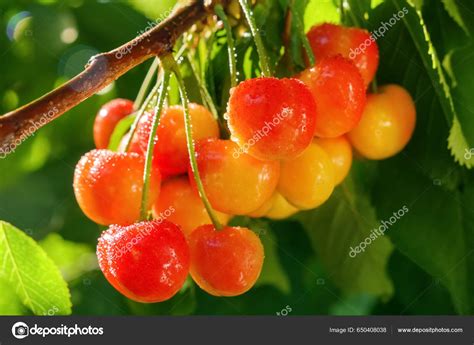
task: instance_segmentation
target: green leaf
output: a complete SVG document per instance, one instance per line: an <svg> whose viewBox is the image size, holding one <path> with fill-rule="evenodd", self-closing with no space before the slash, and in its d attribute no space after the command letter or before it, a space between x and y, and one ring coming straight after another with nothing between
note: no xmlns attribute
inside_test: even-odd
<svg viewBox="0 0 474 345"><path fill-rule="evenodd" d="M408 13L403 17L403 21L409 33L426 72L436 93L437 99L443 111L444 116L449 126L452 127L458 118L455 109L451 90L447 82L445 74L435 49L431 41L430 35L423 19L421 11L415 7L410 5L404 0L392 0L396 10L399 11L406 7L409 9ZM470 148L467 146L462 150L451 151L455 161L469 168L473 167L473 163L464 159L465 150ZM457 132L458 137L463 136L463 129L459 128ZM463 140L458 140L456 147L462 144Z"/></svg>
<svg viewBox="0 0 474 345"><path fill-rule="evenodd" d="M5 279L0 278L0 296L3 296L0 299L0 315L24 315L26 311L21 301L15 292L15 291Z"/></svg>
<svg viewBox="0 0 474 345"><path fill-rule="evenodd" d="M0 248L1 266L0 275L10 283L15 289L23 304L31 310L35 315L47 315L52 309L57 314L66 315L71 313L71 306L69 290L58 269L52 261L40 247L29 237L20 230L5 222L0 221Z"/></svg>
<svg viewBox="0 0 474 345"><path fill-rule="evenodd" d="M401 155L394 159L386 161L380 164L379 178L373 189L374 203L377 207L377 215L381 218L387 218L397 206L405 203L410 211L394 225L388 234L400 252L409 258L432 276L435 281L439 281L447 287L453 299L453 303L460 313L473 313L473 282L470 274L474 269L473 251L474 241L474 228L472 220L473 190L473 183L467 184L465 193L446 190L429 179L420 172L416 162L406 156ZM467 225L467 217L471 218L471 223ZM451 174L452 170L445 173ZM463 194L466 200L462 200Z"/></svg>
<svg viewBox="0 0 474 345"><path fill-rule="evenodd" d="M468 29L461 14L461 10L456 2L456 0L442 0L442 2L446 10L449 14L462 29L466 31L467 34L468 30Z"/></svg>
<svg viewBox="0 0 474 345"><path fill-rule="evenodd" d="M64 240L58 233L52 233L38 243L58 267L60 270L62 275L66 281L70 281L79 277L84 273L97 269L97 260L94 250L88 245Z"/></svg>
<svg viewBox="0 0 474 345"><path fill-rule="evenodd" d="M335 5L334 1L322 0L309 0L305 13L304 17L305 29L307 30L311 28L315 24L324 22L339 23L340 17L337 6Z"/></svg>
<svg viewBox="0 0 474 345"><path fill-rule="evenodd" d="M328 271L328 277L342 290L350 294L367 293L387 298L391 296L393 292L392 284L386 272L387 263L392 251L392 245L388 238L381 236L371 242L364 252L357 255L354 258L350 256L351 248L357 246L371 236L371 232L380 225L376 218L374 209L367 194L360 185L354 183L353 176L349 176L343 184L335 190L332 197L323 205L317 209L301 213L295 217L301 222L311 240L312 245Z"/></svg>
<svg viewBox="0 0 474 345"><path fill-rule="evenodd" d="M129 130L133 123L136 117L136 115L130 115L120 120L116 126L110 138L108 149L113 151L117 151L121 141L124 136Z"/></svg>
<svg viewBox="0 0 474 345"><path fill-rule="evenodd" d="M454 106L458 115L460 126L459 126L466 135L466 145L461 153L464 157L465 150L474 147L474 114L473 110L474 102L472 98L472 92L474 89L474 45L472 43L464 47L457 49L450 54L449 58L444 62L450 72L454 82L453 95ZM474 164L474 160L469 160L465 163L472 167Z"/></svg>
<svg viewBox="0 0 474 345"><path fill-rule="evenodd" d="M279 289L282 293L289 294L290 292L290 282L282 266L278 257L278 251L277 240L274 234L270 232L269 227L260 237L265 250L265 258L261 274L255 286L268 285L272 285Z"/></svg>

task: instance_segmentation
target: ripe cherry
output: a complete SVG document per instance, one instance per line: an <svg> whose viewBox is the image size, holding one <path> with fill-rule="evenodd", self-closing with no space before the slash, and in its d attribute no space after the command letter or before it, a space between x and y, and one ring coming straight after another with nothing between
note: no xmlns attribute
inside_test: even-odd
<svg viewBox="0 0 474 345"><path fill-rule="evenodd" d="M227 111L228 121L233 140L237 142L243 151L257 158L271 160L292 158L301 153L310 143L313 137L317 114L315 101L307 87L297 79L258 78L245 80L232 90Z"/></svg>
<svg viewBox="0 0 474 345"><path fill-rule="evenodd" d="M271 219L278 220L287 218L297 213L299 209L290 204L280 193L276 192L273 198L273 202L271 207L268 211L265 216Z"/></svg>
<svg viewBox="0 0 474 345"><path fill-rule="evenodd" d="M344 57L352 60L359 70L366 86L370 84L374 77L378 67L379 59L379 51L377 43L370 33L365 30L358 28L351 28L338 25L325 23L320 25L314 26L308 31L307 36L317 61L322 59L340 54Z"/></svg>
<svg viewBox="0 0 474 345"><path fill-rule="evenodd" d="M115 224L128 225L135 222L139 219L143 185L144 158L135 153L120 153L107 150L93 150L83 156L76 167L74 177L74 190L77 201L83 212L91 219L97 223L105 225ZM151 175L149 199L149 208L158 197L160 185L160 173L155 169Z"/></svg>
<svg viewBox="0 0 474 345"><path fill-rule="evenodd" d="M167 220L179 225L185 234L188 235L199 226L211 223L211 220L197 191L192 188L186 176L169 178L162 185L159 198L153 206L153 211L154 217L159 219L166 217ZM215 212L219 221L225 224L230 219L229 215L219 212Z"/></svg>
<svg viewBox="0 0 474 345"><path fill-rule="evenodd" d="M154 157L153 164L157 166L164 177L186 173L189 162L185 133L184 118L184 112L182 106L171 106L163 110L155 139ZM189 109L193 131L193 138L197 140L210 137L218 138L219 134L218 123L207 109L200 105L191 103ZM154 116L150 113L145 113L139 123L135 137L131 146L131 151L138 152L143 154L146 152L151 129Z"/></svg>
<svg viewBox="0 0 474 345"><path fill-rule="evenodd" d="M283 161L281 165L280 179L278 185L278 190L285 199L293 205L301 209L312 209L324 203L330 196L334 188L334 168L330 158L327 154L320 146L313 142L303 153L303 154L292 160Z"/></svg>
<svg viewBox="0 0 474 345"><path fill-rule="evenodd" d="M334 168L335 182L335 186L341 183L349 173L352 163L352 158L353 158L351 145L349 141L345 136L343 136L336 138L319 138L314 141L327 153L333 164Z"/></svg>
<svg viewBox="0 0 474 345"><path fill-rule="evenodd" d="M118 122L125 117L133 112L134 108L134 104L132 101L125 99L114 99L102 106L97 115L94 123L93 134L95 144L98 149L106 149L109 144L110 138Z"/></svg>
<svg viewBox="0 0 474 345"><path fill-rule="evenodd" d="M416 121L416 111L414 101L408 92L400 86L391 84L379 88L378 93L369 95L362 119L356 128L349 133L349 139L356 150L363 156L370 159L384 159L392 156L398 153L406 146L413 134Z"/></svg>
<svg viewBox="0 0 474 345"><path fill-rule="evenodd" d="M354 128L359 121L363 111L366 99L365 88L360 74L355 66L348 60L340 56L333 57L322 59L314 67L307 69L301 73L299 77L310 89L316 101L318 108L318 117L314 134L319 137L338 137L348 132Z"/></svg>
<svg viewBox="0 0 474 345"><path fill-rule="evenodd" d="M280 163L276 161L262 161L240 151L237 144L229 140L207 139L198 142L196 146L196 157L204 189L211 204L216 210L224 213L236 215L244 215L254 211L270 198L275 190L278 180L280 167ZM188 174L192 184L195 184L191 169Z"/></svg>
<svg viewBox="0 0 474 345"><path fill-rule="evenodd" d="M249 229L240 227L225 227L217 232L213 225L204 225L194 230L189 237L189 243L191 255L191 264L190 273L195 282L204 290L214 296L236 296L245 293L254 285L260 274L264 258L264 249L259 237Z"/></svg>
<svg viewBox="0 0 474 345"><path fill-rule="evenodd" d="M97 254L99 265L105 277L114 288L127 297L135 301L145 303L152 303L164 301L170 298L178 292L184 283L188 274L190 263L190 254L188 245L182 232L178 226L168 221L146 221L127 226L112 225L108 230L103 232L98 242L97 249Z"/></svg>

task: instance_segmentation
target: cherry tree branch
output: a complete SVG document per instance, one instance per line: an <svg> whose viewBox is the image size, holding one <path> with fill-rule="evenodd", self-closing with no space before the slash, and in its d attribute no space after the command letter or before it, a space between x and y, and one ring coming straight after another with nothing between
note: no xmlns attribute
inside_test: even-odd
<svg viewBox="0 0 474 345"><path fill-rule="evenodd" d="M72 108L96 93L134 67L140 64L151 57L160 56L171 52L177 39L195 23L205 18L209 12L212 2L208 4L203 0L191 0L185 5L176 9L169 17L153 28L120 47L106 53L99 54L91 58L84 71L72 79L56 89L36 100L22 107L0 117L0 155L4 156L12 151L27 138L33 135L35 131L63 114Z"/></svg>

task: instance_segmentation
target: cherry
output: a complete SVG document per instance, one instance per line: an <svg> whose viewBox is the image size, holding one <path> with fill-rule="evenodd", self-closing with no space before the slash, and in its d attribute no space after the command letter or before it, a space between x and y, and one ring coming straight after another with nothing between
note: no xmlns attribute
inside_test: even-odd
<svg viewBox="0 0 474 345"><path fill-rule="evenodd" d="M334 168L330 158L327 154L320 146L313 142L300 156L292 160L283 161L281 165L280 179L278 185L278 190L285 199L293 205L301 209L312 209L324 203L331 196L334 186Z"/></svg>
<svg viewBox="0 0 474 345"><path fill-rule="evenodd" d="M288 79L266 78L261 77L244 81L232 90L227 111L228 121L233 140L237 142L243 151L259 159L286 159L294 157L301 153L310 143L313 137L317 114L316 105L311 93L305 85L296 79Z"/></svg>
<svg viewBox="0 0 474 345"><path fill-rule="evenodd" d="M275 190L278 180L280 167L280 163L276 161L262 161L244 153L240 153L238 145L230 140L210 139L200 140L196 145L196 158L204 189L211 204L216 210L224 213L236 215L244 215L254 211L270 198ZM191 184L196 185L190 169L189 173Z"/></svg>
<svg viewBox="0 0 474 345"><path fill-rule="evenodd" d="M93 128L93 135L95 144L98 149L106 149L109 144L110 138L118 122L125 117L133 112L134 108L134 104L132 101L125 99L114 99L102 106L96 117Z"/></svg>
<svg viewBox="0 0 474 345"><path fill-rule="evenodd" d="M236 296L245 293L254 285L260 274L264 258L264 251L263 246L258 236L248 228L227 226L217 232L213 225L203 225L194 230L189 237L189 243L191 255L191 264L190 273L195 282L204 290L214 296Z"/></svg>
<svg viewBox="0 0 474 345"><path fill-rule="evenodd" d="M97 223L105 225L115 224L126 225L132 224L139 219L143 185L144 158L135 153L120 153L107 150L93 150L84 155L76 166L73 185L76 198L80 207L89 218ZM159 194L160 182L160 176L159 171L152 171L149 200L149 207L156 200Z"/></svg>
<svg viewBox="0 0 474 345"><path fill-rule="evenodd" d="M164 218L180 226L186 236L199 226L211 223L211 220L196 190L192 188L187 177L182 177L174 177L167 180L162 184L159 198L153 206L153 211L154 217L160 219ZM231 218L227 214L216 212L218 220L222 223L226 223Z"/></svg>
<svg viewBox="0 0 474 345"><path fill-rule="evenodd" d="M349 133L349 139L356 150L363 156L370 159L384 159L392 156L398 153L406 146L413 134L416 121L416 110L414 102L409 93L403 88L397 85L391 84L379 88L378 93L374 94L369 94L364 112L361 120L357 127Z"/></svg>
<svg viewBox="0 0 474 345"><path fill-rule="evenodd" d="M317 61L322 59L340 54L344 57L352 60L359 70L366 86L370 84L374 77L378 67L379 59L379 51L378 46L375 40L368 31L358 28L351 28L338 25L325 23L312 27L307 34L307 36Z"/></svg>
<svg viewBox="0 0 474 345"><path fill-rule="evenodd" d="M147 303L160 302L169 299L179 291L185 281L188 274L190 263L190 251L184 235L178 226L168 221L146 221L127 226L112 225L108 230L104 231L98 241L97 250L97 255L100 268L106 278L112 286L128 298L138 302Z"/></svg>
<svg viewBox="0 0 474 345"><path fill-rule="evenodd" d="M355 66L348 60L340 56L321 59L314 67L304 70L299 77L310 89L316 101L318 108L318 118L314 134L319 137L338 137L352 130L357 124L362 114L366 99L365 88L360 74Z"/></svg>
<svg viewBox="0 0 474 345"><path fill-rule="evenodd" d="M153 164L157 166L164 177L186 173L189 161L185 134L184 117L184 112L182 106L171 106L163 110L155 139L154 157ZM197 140L210 137L219 137L219 127L217 122L206 108L198 104L190 103L189 108L193 130L193 138ZM131 151L138 152L142 154L146 153L151 129L154 116L150 113L145 113L139 122L135 136L131 146Z"/></svg>
<svg viewBox="0 0 474 345"><path fill-rule="evenodd" d="M315 142L327 153L331 160L334 166L335 184L336 185L340 184L345 178L348 174L350 170L352 163L352 148L349 140L344 136L336 138L324 138L316 139Z"/></svg>
<svg viewBox="0 0 474 345"><path fill-rule="evenodd" d="M268 211L265 216L271 219L278 220L287 218L291 216L299 211L299 209L290 204L280 193L276 192L273 198L273 202L271 207Z"/></svg>

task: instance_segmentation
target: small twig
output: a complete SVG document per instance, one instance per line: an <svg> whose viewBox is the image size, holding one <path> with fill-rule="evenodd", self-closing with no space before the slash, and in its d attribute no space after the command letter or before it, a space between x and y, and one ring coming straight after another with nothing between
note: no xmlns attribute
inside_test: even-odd
<svg viewBox="0 0 474 345"><path fill-rule="evenodd" d="M191 0L188 4L179 8L165 20L140 36L120 47L107 53L100 54L92 57L85 70L63 85L40 98L20 108L0 117L0 149L7 154L11 152L23 141L35 133L40 128L55 119L83 101L96 93L134 67L152 57L161 56L170 52L178 37L190 28L194 23L205 18L210 8L206 7L204 0Z"/></svg>

